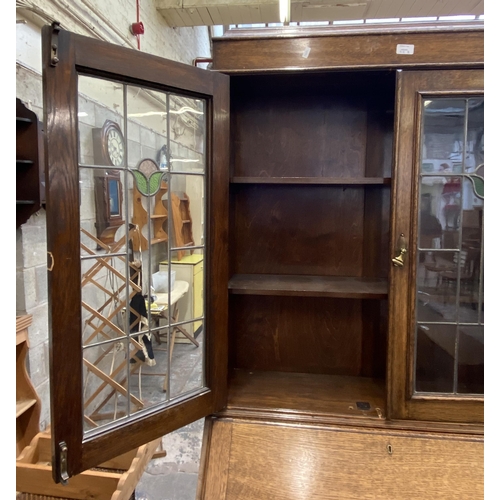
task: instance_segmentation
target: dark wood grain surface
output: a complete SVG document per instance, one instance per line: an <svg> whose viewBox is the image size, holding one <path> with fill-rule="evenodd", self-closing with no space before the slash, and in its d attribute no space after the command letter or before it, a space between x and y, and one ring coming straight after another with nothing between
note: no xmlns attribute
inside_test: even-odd
<svg viewBox="0 0 500 500"><path fill-rule="evenodd" d="M390 177L390 153L387 159L389 168L384 170L381 163L376 161L375 149L379 150L379 157L384 153L384 142L371 130L383 130L391 135L386 112L393 109L394 75L389 72L368 72L355 75L325 73L310 75L264 75L232 78L231 90L232 110L233 177L308 177L329 178ZM370 166L370 173L365 176L367 162ZM377 99L372 99L371 94L377 94ZM373 167L378 163L378 170Z"/></svg>
<svg viewBox="0 0 500 500"><path fill-rule="evenodd" d="M364 187L306 186L240 185L234 193L233 222L231 253L234 262L232 272L238 274L276 274L342 276L362 276L363 236Z"/></svg>
<svg viewBox="0 0 500 500"><path fill-rule="evenodd" d="M80 453L83 433L82 406L83 383L82 370L74 369L81 364L81 333L82 315L81 298L79 184L78 159L77 77L74 58L74 47L69 32L59 33L59 59L65 62L51 67L51 26L44 26L42 34L42 47L45 144L47 231L47 251L51 253L52 269L48 273L49 309L49 338L51 414L51 430L53 438L54 479L59 482L59 442L65 442L69 450L80 450L68 456L68 471L70 475L83 471Z"/></svg>
<svg viewBox="0 0 500 500"><path fill-rule="evenodd" d="M360 375L361 369L363 336L370 323L379 324L380 309L363 309L363 300L307 297L232 295L230 299L230 366L245 369L254 370L319 373L327 374Z"/></svg>
<svg viewBox="0 0 500 500"><path fill-rule="evenodd" d="M51 406L54 464L54 478L59 481L59 443L65 442L68 448L68 472L71 476L221 409L226 404L227 386L227 325L228 237L229 135L229 78L225 75L206 71L77 35L61 30L57 38L59 60L55 66L51 66L51 26L46 26L43 32L44 100L46 143L47 199L47 250L53 254L53 268L49 273L49 301ZM209 217L206 259L210 265L207 274L206 362L204 366L207 386L182 403L166 405L149 414L143 414L111 430L89 437L83 434L81 300L78 135L78 74L92 75L164 90L185 88L187 95L207 96L208 135L207 158L208 183L206 200Z"/></svg>
<svg viewBox="0 0 500 500"><path fill-rule="evenodd" d="M464 65L479 66L484 65L484 30L480 27L475 30L453 32L433 29L426 32L414 30L406 33L391 33L390 28L379 34L340 34L336 36L300 36L270 39L266 38L244 39L217 39L213 41L213 69L229 73L277 71L295 71L317 69L378 68L382 67L393 68ZM397 54L396 49L398 44L414 45L414 54Z"/></svg>
<svg viewBox="0 0 500 500"><path fill-rule="evenodd" d="M267 177L263 176L257 177L247 177L237 176L231 178L231 183L240 184L315 184L338 185L390 185L390 177L362 177L356 178L318 177Z"/></svg>
<svg viewBox="0 0 500 500"><path fill-rule="evenodd" d="M232 294L265 295L279 295L311 297L354 298L381 299L387 297L387 280L380 278L361 278L326 276L259 275L233 275L229 282L229 289Z"/></svg>
<svg viewBox="0 0 500 500"><path fill-rule="evenodd" d="M311 414L338 415L360 418L379 418L376 408L380 408L381 414L385 415L385 395L384 380L364 377L356 377L316 374L270 372L239 370L234 370L231 375L229 383L228 411L236 409L307 413ZM369 408L364 410L357 407L356 402L369 402Z"/></svg>
<svg viewBox="0 0 500 500"><path fill-rule="evenodd" d="M396 165L392 188L393 208L391 218L391 251L397 251L399 234L405 233L409 249L416 248L418 201L419 196L418 187L420 148L419 132L420 128L419 113L422 97L426 95L455 96L478 96L484 92L484 70L450 70L448 71L413 71L403 72L400 76L398 85L396 117L395 159ZM414 352L416 273L416 254L410 251L404 267L400 268L390 267L390 285L388 374L388 412L391 418L408 418L455 422L482 422L484 418L484 401L477 397L467 401L465 397L442 396L433 396L423 399L415 398L412 384Z"/></svg>

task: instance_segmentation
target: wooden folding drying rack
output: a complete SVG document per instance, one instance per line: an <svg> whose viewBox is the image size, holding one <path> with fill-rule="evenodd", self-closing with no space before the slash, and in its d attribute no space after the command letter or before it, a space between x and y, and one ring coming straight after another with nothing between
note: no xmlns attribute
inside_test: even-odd
<svg viewBox="0 0 500 500"><path fill-rule="evenodd" d="M133 494L136 486L149 461L167 454L161 448L161 438L155 440L71 478L65 486L54 483L52 478L50 429L40 433L38 420L40 413L41 403L27 374L25 364L27 349L27 329L31 322L31 316L24 316L17 319L17 395L16 414L29 403L34 417L30 419L30 425L17 425L16 474L17 500L31 500L68 499L129 500ZM126 305L126 298L120 297L128 285L132 289L128 299L143 291L136 281L141 270L139 265L129 262L130 274L129 279L109 263L112 258L118 258L126 264L126 258L113 255L127 243L125 236L112 244L107 245L82 228L82 233L96 243L96 247L106 251L98 254L83 243L80 247L90 255L98 256L94 265L82 275L82 288L91 284L103 291L107 297L104 303L97 309L82 301L82 307L90 313L85 322L93 331L84 341L87 346L98 334L110 340L113 333L125 337L125 333L115 321ZM127 358L108 375L99 366L113 347L104 347L104 352L92 362L84 360L86 368L103 381L85 400L84 407L87 408L106 391L104 398L89 416L84 417L87 424L96 427L96 421L109 418L109 414L101 411L109 400L117 393L127 396L126 375L120 380L114 380L122 371L126 372ZM123 282L115 291L109 290L97 281L97 277L104 268ZM130 353L131 358L142 348L136 339L128 339L133 348ZM144 406L143 401L130 394L131 402L137 410ZM134 373L142 363L136 358L137 362L130 365L130 374ZM135 237L135 229L131 229L131 237ZM140 315L134 311L136 315L138 323ZM105 312L111 305L111 311Z"/></svg>

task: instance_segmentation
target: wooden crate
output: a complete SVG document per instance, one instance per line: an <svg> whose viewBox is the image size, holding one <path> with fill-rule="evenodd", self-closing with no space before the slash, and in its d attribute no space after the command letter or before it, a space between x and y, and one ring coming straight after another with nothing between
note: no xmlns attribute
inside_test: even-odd
<svg viewBox="0 0 500 500"><path fill-rule="evenodd" d="M51 453L51 437L49 432L41 432L34 437L30 445L25 448L16 460L16 489L18 493L18 500L42 500L48 497L63 499L90 500L129 500L134 493L135 488L148 463L152 458L165 455L165 452L155 453L161 441L161 437L157 439L106 462L102 463L98 468L88 470L70 478L67 485L55 484L52 478Z"/></svg>

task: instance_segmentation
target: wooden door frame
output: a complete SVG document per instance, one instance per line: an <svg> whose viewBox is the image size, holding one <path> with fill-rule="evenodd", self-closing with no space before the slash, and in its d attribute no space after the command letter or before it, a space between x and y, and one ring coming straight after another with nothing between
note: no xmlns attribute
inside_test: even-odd
<svg viewBox="0 0 500 500"><path fill-rule="evenodd" d="M411 390L413 381L412 369L414 353L415 295L416 271L416 252L411 250L416 248L418 203L418 182L420 155L421 104L424 97L483 95L484 91L484 71L480 69L449 69L417 71L399 71L397 81L394 157L395 161L393 177L391 219L391 251L395 256L398 246L398 239L401 232L405 235L409 249L404 267L391 267L389 278L389 328L387 386L387 406L388 418L466 423L481 423L484 419L484 398L472 396L421 395L415 396Z"/></svg>
<svg viewBox="0 0 500 500"><path fill-rule="evenodd" d="M48 265L51 426L53 457L53 475L56 482L61 480L61 443L67 446L66 468L69 477L223 408L227 401L228 227L229 152L229 77L62 30L57 22L42 29L42 45L47 201L47 249L50 257ZM78 136L78 74L107 78L200 98L207 101L207 124L207 201L206 291L205 386L191 399L165 407L90 438L83 433L81 302Z"/></svg>

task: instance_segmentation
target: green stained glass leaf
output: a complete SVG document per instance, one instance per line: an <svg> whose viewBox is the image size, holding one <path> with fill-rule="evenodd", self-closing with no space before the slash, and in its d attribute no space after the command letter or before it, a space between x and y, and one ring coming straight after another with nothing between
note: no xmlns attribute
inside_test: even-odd
<svg viewBox="0 0 500 500"><path fill-rule="evenodd" d="M482 199L484 199L484 178L480 176L473 174L472 174L468 176L472 183L474 192L476 196Z"/></svg>
<svg viewBox="0 0 500 500"><path fill-rule="evenodd" d="M153 195L157 193L160 187L163 174L163 172L155 172L150 176L149 181L149 196Z"/></svg>
<svg viewBox="0 0 500 500"><path fill-rule="evenodd" d="M141 172L137 170L132 170L132 174L134 175L136 186L140 193L146 196L149 196L148 189L148 181L145 175Z"/></svg>

